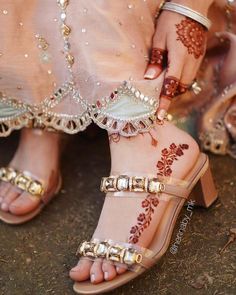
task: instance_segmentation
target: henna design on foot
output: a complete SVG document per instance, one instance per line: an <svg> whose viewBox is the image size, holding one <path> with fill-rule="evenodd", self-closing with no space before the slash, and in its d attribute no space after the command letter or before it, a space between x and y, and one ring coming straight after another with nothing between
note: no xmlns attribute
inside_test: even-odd
<svg viewBox="0 0 236 295"><path fill-rule="evenodd" d="M140 237L145 229L149 227L152 220L152 215L154 214L155 210L159 203L158 194L154 195L148 195L142 202L142 208L144 208L144 212L140 213L137 219L137 224L131 227L130 233L129 242L134 244L138 243ZM161 159L157 164L158 171L157 175L162 176L170 176L172 173L171 166L175 160L184 155L184 150L190 149L187 144L181 144L177 145L173 143L169 147L169 149L166 148L162 150L162 155Z"/></svg>
<svg viewBox="0 0 236 295"><path fill-rule="evenodd" d="M142 233L150 224L152 219L152 215L154 214L154 208L157 207L157 206L159 202L157 195L148 195L142 202L142 208L146 208L144 209L144 213L140 213L137 219L137 224L131 228L130 233L129 242L134 244L138 242L140 237Z"/></svg>
<svg viewBox="0 0 236 295"><path fill-rule="evenodd" d="M162 155L161 160L158 161L157 166L159 173L158 171L157 175L162 176L170 176L172 173L171 164L172 166L173 162L178 160L178 157L180 157L184 155L184 153L183 151L188 149L190 147L186 144L180 144L177 146L176 144L172 143L169 148L169 149L166 148L162 150Z"/></svg>
<svg viewBox="0 0 236 295"><path fill-rule="evenodd" d="M187 18L183 20L182 19L181 23L176 25L177 30L176 32L178 36L176 41L181 41L184 46L188 49L188 53L193 56L197 59L204 55L205 52L207 35L206 30L202 25L195 21L189 18Z"/></svg>
<svg viewBox="0 0 236 295"><path fill-rule="evenodd" d="M175 78L176 77L168 76L170 77L166 77L163 83L161 94L161 97L163 97L169 100L172 100L176 95L178 89L179 83L179 79Z"/></svg>

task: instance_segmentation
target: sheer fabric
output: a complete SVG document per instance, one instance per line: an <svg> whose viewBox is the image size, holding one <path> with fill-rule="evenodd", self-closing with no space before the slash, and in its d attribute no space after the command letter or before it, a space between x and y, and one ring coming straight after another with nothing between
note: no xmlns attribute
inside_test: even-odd
<svg viewBox="0 0 236 295"><path fill-rule="evenodd" d="M145 93L145 96L156 98L159 93L162 78L158 81L144 81L143 75L146 67L155 23L155 14L159 1L71 1L64 12L58 5L57 1L40 0L18 0L14 1L4 0L0 2L0 29L1 39L0 50L1 54L0 63L1 78L0 82L1 96L1 119L6 125L2 127L2 134L8 134L12 129L29 123L26 117L35 124L46 126L72 133L82 130L91 122L90 115L86 104L100 106L102 98L109 97L125 80L130 82ZM147 112L153 114L154 107L144 107L145 103L134 101L126 94L117 104L109 107L119 115L121 108L129 112L122 119L132 119L138 117L148 120ZM66 13L66 24L71 30L69 41L71 47L70 51L74 58L73 70L75 86L70 89L63 84L68 83L70 74L65 63L64 43L61 32L61 13ZM75 98L76 90L80 93L81 97L86 101L85 105ZM65 92L57 99L53 98L54 94L60 88ZM114 128L120 131L119 123L112 120L111 124L115 124ZM107 118L103 117L99 120L105 120L101 125L107 126ZM151 124L143 124L140 128L148 128ZM133 110L132 115L129 108Z"/></svg>
<svg viewBox="0 0 236 295"><path fill-rule="evenodd" d="M58 1L54 0L0 0L0 34L1 38L0 47L0 136L8 136L12 130L24 127L40 127L72 133L78 132L85 129L93 120L100 126L112 132L118 132L125 136L129 136L149 130L152 125L160 94L164 73L159 78L152 81L143 79L144 74L149 58L153 35L155 31L155 16L161 0L133 0L111 1L99 0L95 1L83 0ZM72 68L74 85L71 81L72 74L68 69L66 58L68 50L74 60ZM63 38L62 29L63 23L68 27L63 29L68 36L68 45ZM68 6L62 8L58 3L68 2Z"/></svg>

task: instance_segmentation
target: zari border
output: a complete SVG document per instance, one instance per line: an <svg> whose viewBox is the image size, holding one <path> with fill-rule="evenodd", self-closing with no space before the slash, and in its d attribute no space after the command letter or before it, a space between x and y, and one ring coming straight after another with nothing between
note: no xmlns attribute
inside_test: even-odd
<svg viewBox="0 0 236 295"><path fill-rule="evenodd" d="M111 93L109 97L105 97L98 101L92 108L90 112L91 117L94 122L100 127L107 130L110 133L118 133L121 135L126 137L135 136L140 133L148 132L153 126L156 121L156 111L159 105L159 101L153 98L147 96L127 81L124 81L116 90ZM121 99L122 95L128 95L132 99L137 102L142 103L143 107L147 109L147 113L146 114L130 118L121 118L113 114L107 112L107 109Z"/></svg>
<svg viewBox="0 0 236 295"><path fill-rule="evenodd" d="M32 127L32 114L28 113L22 113L22 114L8 118L3 120L2 118L0 121L0 137L6 137L10 135L12 131L17 130L18 130L25 127L29 128Z"/></svg>
<svg viewBox="0 0 236 295"><path fill-rule="evenodd" d="M0 119L0 137L8 136L13 130L18 130L24 127L33 128L39 128L51 131L55 131L64 132L68 134L75 134L84 130L93 122L103 129L105 129L110 133L118 133L123 137L135 136L140 133L148 132L153 126L156 121L156 110L159 102L152 98L146 96L134 87L125 81L122 85L115 90L109 97L103 98L94 105L86 105L82 103L80 95L69 83L66 83L56 90L53 95L45 99L39 105L29 105L6 95L0 92L0 101L18 111L18 114L11 117ZM119 100L122 94L128 94L135 100L143 103L144 107L147 108L147 113L143 115L135 117L122 119L113 114L106 113L107 108ZM52 109L62 101L67 94L71 93L76 102L80 103L85 110L81 115L76 115L60 114L52 111Z"/></svg>
<svg viewBox="0 0 236 295"><path fill-rule="evenodd" d="M86 129L91 123L92 121L90 118L89 114L86 110L81 116L62 114L58 114L53 112L49 112L36 115L34 121L34 125L33 123L34 128L38 128L45 129L51 131L57 131L64 132L68 134L75 134Z"/></svg>
<svg viewBox="0 0 236 295"><path fill-rule="evenodd" d="M118 133L122 136L126 137L135 136L139 134L140 133L148 132L153 127L155 122L156 122L156 116L154 111L153 114L152 114L146 117L138 117L134 119L130 120L122 120L117 118L113 118L109 115L103 112L103 113L94 112L92 116L93 116L93 120L97 125L103 129L105 129L110 133Z"/></svg>
<svg viewBox="0 0 236 295"><path fill-rule="evenodd" d="M44 99L40 104L36 105L32 105L24 103L14 98L8 96L0 91L0 102L11 107L16 110L18 114L4 118L0 119L0 137L5 137L10 135L12 131L21 129L25 127L28 128L39 128L44 129L49 131L60 132L64 132L68 134L74 134L79 132L85 130L92 121L90 118L89 112L86 110L80 115L76 115L60 114L55 112L49 111L52 109L62 101L64 97L72 91L70 83L65 83L59 88L55 91L53 95Z"/></svg>

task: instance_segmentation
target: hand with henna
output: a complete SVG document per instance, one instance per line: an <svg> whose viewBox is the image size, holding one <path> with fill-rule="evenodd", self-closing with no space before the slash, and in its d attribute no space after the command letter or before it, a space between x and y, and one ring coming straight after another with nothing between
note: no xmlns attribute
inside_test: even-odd
<svg viewBox="0 0 236 295"><path fill-rule="evenodd" d="M203 58L205 54L207 39L207 31L205 27L199 23L189 18L177 13L163 10L160 14L157 20L156 29L153 39L153 47L152 47L150 60L144 76L147 79L155 79L165 70L165 76L162 88L160 100L160 105L157 111L157 116L159 120L164 120L172 99L177 96L186 92L194 80ZM207 16L208 10L213 1L214 0L173 0L172 2L186 6L206 16Z"/></svg>

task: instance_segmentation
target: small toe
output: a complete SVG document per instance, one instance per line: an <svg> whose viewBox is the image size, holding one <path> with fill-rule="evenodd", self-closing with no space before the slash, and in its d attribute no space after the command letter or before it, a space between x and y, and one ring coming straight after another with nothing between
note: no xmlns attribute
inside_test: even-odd
<svg viewBox="0 0 236 295"><path fill-rule="evenodd" d="M71 269L70 274L70 278L75 281L85 281L89 279L90 277L90 271L92 264L93 266L93 261L92 261L88 259L80 259L78 263L75 267Z"/></svg>
<svg viewBox="0 0 236 295"><path fill-rule="evenodd" d="M127 270L127 266L123 264L122 264L118 266L116 266L116 271L118 274L122 274L126 272Z"/></svg>
<svg viewBox="0 0 236 295"><path fill-rule="evenodd" d="M6 195L6 194L11 187L12 185L10 183L2 182L0 184L0 203L2 203Z"/></svg>
<svg viewBox="0 0 236 295"><path fill-rule="evenodd" d="M102 283L100 282L104 281L104 274L102 268L102 259L96 259L93 264L90 270L90 277L91 283L95 284Z"/></svg>
<svg viewBox="0 0 236 295"><path fill-rule="evenodd" d="M116 276L117 275L116 268L114 265L109 262L104 260L102 265L102 269L104 273L104 279L107 281L114 279Z"/></svg>
<svg viewBox="0 0 236 295"><path fill-rule="evenodd" d="M1 205L1 210L5 211L5 212L9 211L10 204L15 200L17 199L17 198L21 193L21 191L15 187L13 186L10 187L12 188L9 188L5 195L5 197L2 202Z"/></svg>
<svg viewBox="0 0 236 295"><path fill-rule="evenodd" d="M40 198L33 196L26 192L23 192L16 200L11 203L9 207L9 211L13 214L18 215L23 215L29 213L38 207L40 203Z"/></svg>

